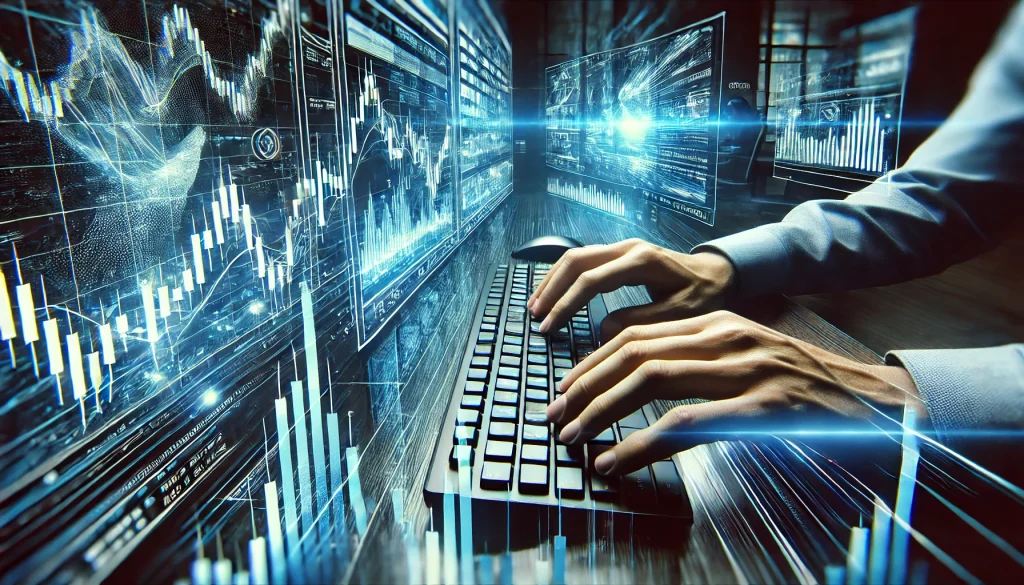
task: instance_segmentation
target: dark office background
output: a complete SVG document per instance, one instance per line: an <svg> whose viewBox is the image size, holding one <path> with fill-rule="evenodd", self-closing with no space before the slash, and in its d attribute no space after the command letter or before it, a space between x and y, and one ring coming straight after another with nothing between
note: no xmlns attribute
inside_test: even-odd
<svg viewBox="0 0 1024 585"><path fill-rule="evenodd" d="M724 86L731 82L750 83L749 93L734 91L755 104L765 124L763 140L759 141L746 188L719 184L718 214L713 229L688 220L686 227L711 238L780 219L792 206L809 199L843 197L842 193L773 178L775 103L773 91L781 79L820 70L829 49L835 46L841 30L911 6L917 6L916 31L905 95L899 157L901 164L952 110L963 96L972 71L991 44L1013 2L1008 0L960 1L873 1L737 0L717 2L694 0L505 0L499 3L506 13L513 42L513 95L516 141L525 141L525 153L516 154L516 188L519 193L544 189L544 68L579 56L647 40L724 11L726 15ZM901 348L964 347L998 345L1024 338L1024 309L1012 292L1024 289L1024 277L1018 267L1024 248L1024 238L1016 237L986 254L933 277L877 289L809 296L796 299L879 353Z"/></svg>

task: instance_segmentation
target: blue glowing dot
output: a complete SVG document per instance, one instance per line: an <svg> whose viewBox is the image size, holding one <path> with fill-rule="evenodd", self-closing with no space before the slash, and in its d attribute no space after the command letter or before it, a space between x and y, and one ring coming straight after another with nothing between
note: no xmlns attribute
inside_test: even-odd
<svg viewBox="0 0 1024 585"><path fill-rule="evenodd" d="M219 397L217 392L212 389L208 389L204 394L202 399L204 404L208 406L211 406L217 403Z"/></svg>

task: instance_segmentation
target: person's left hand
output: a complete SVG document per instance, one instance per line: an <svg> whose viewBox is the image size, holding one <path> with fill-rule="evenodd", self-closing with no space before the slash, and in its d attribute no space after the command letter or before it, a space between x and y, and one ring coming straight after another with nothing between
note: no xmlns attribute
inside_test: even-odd
<svg viewBox="0 0 1024 585"><path fill-rule="evenodd" d="M879 416L879 407L894 407L921 400L909 374L900 367L865 365L834 354L731 313L720 311L696 318L628 328L577 365L559 384L564 393L546 409L549 421L564 425L559 436L563 443L584 443L653 399L709 399L705 402L677 406L648 428L634 433L595 460L595 468L602 474L624 474L701 443L760 434L769 435L796 428L821 428L822 419L812 416L815 411L862 419Z"/></svg>

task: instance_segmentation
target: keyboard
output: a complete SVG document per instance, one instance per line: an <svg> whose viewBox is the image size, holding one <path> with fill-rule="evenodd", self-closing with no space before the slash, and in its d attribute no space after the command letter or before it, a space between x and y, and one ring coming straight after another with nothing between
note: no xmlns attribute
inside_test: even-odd
<svg viewBox="0 0 1024 585"><path fill-rule="evenodd" d="M478 304L460 370L436 444L425 487L425 499L439 519L445 495L472 492L474 530L508 532L503 520L520 521L528 532L538 512L554 512L562 522L565 514L596 511L669 520L675 523L693 518L683 482L674 461L664 460L622 477L607 477L593 472L592 461L602 452L657 419L648 405L629 415L585 445L570 446L560 443L555 426L546 422L545 409L558 395L558 382L580 361L596 349L599 323L607 312L601 295L573 316L569 324L545 337L539 331L540 320L533 320L526 309L527 299L549 270L551 265L516 263L493 266Z"/></svg>

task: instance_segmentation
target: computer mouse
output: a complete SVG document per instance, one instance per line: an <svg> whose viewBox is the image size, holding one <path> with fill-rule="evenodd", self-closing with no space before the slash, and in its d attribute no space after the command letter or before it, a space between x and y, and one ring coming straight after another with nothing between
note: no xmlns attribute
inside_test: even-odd
<svg viewBox="0 0 1024 585"><path fill-rule="evenodd" d="M567 237L550 235L536 238L524 243L511 254L512 258L520 260L545 263L554 263L569 249L582 247L582 243Z"/></svg>

